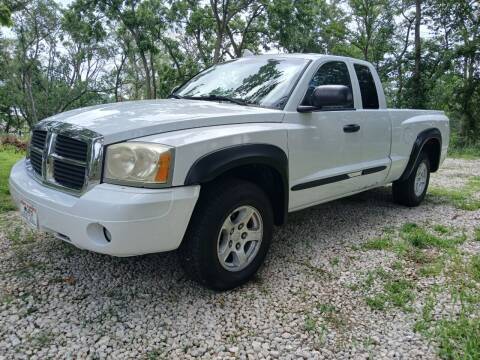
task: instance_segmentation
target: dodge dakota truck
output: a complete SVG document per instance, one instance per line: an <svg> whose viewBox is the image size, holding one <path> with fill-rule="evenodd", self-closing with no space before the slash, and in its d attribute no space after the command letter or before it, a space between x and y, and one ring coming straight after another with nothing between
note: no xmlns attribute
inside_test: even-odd
<svg viewBox="0 0 480 360"><path fill-rule="evenodd" d="M370 63L352 58L311 54L249 56L215 65L200 73L174 91L168 99L104 104L65 112L39 122L33 129L27 155L12 168L9 183L12 196L26 222L37 229L80 248L115 256L128 256L176 250L187 275L207 287L219 290L231 289L247 281L259 268L265 259L272 237L273 226L285 224L288 213L392 183L393 201L406 206L418 206L425 197L431 172L436 172L446 156L449 140L449 119L440 111L387 109L382 85L374 67Z"/></svg>

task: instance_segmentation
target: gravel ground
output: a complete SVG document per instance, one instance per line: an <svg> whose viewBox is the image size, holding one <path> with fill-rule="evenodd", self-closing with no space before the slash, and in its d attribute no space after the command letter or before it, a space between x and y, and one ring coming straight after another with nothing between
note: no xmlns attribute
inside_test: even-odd
<svg viewBox="0 0 480 360"><path fill-rule="evenodd" d="M463 246L469 251L478 253L480 244L472 240L473 228L479 224L480 211L465 211L427 201L419 208L409 209L391 203L390 187L386 187L291 214L287 226L276 229L272 246L265 265L253 281L234 291L218 293L204 289L185 279L174 254L170 253L129 258L114 258L81 250L48 236L31 234L21 223L17 213L0 214L0 358L189 358L193 357L212 358L437 358L437 345L413 330L424 300L422 291L433 282L442 283L442 278L418 280L411 312L392 307L383 311L373 310L366 303L365 294L375 290L376 282L366 289L364 285L368 271L383 268L390 272L396 257L392 252L364 251L359 245L383 233L386 227L398 227L407 222L422 224L441 224L464 229L470 238ZM460 187L470 176L480 176L480 161L447 160L439 173L432 175L432 185L446 187Z"/></svg>

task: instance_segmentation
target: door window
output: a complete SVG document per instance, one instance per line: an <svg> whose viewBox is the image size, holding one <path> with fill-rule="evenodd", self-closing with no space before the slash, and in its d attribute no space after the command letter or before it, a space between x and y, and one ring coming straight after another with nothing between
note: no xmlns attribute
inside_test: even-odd
<svg viewBox="0 0 480 360"><path fill-rule="evenodd" d="M348 69L345 63L341 61L331 61L333 62L328 62L322 65L315 74L310 81L309 86L304 99L301 105L311 106L310 99L314 89L318 86L325 85L342 85L346 86L352 91L351 79L349 74ZM345 108L353 108L353 99L351 104L346 104Z"/></svg>
<svg viewBox="0 0 480 360"><path fill-rule="evenodd" d="M358 64L354 64L354 68L358 79L361 93L363 108L366 109L379 109L379 104L377 91L374 79L369 68L366 66Z"/></svg>

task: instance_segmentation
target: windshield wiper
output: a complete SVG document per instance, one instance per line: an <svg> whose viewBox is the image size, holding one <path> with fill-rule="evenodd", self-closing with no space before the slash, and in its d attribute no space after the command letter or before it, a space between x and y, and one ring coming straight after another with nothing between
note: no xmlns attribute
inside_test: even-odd
<svg viewBox="0 0 480 360"><path fill-rule="evenodd" d="M194 100L216 101L226 101L240 105L249 105L247 102L241 99L234 98L226 96L219 95L215 95L211 94L213 95L203 96L185 96L180 98Z"/></svg>

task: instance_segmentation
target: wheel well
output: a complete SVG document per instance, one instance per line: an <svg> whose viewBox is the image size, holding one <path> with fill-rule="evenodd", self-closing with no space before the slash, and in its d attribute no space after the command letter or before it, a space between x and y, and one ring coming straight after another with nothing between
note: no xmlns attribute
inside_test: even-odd
<svg viewBox="0 0 480 360"><path fill-rule="evenodd" d="M428 156L430 161L431 171L431 172L435 172L438 170L440 161L441 151L441 145L438 139L434 138L430 138L424 145L422 151L424 151Z"/></svg>
<svg viewBox="0 0 480 360"><path fill-rule="evenodd" d="M430 169L433 173L438 170L440 162L442 137L441 132L436 128L431 128L423 131L418 135L413 145L409 160L405 169L401 177L396 181L404 181L409 178L413 170L421 152L425 152L428 156L430 161Z"/></svg>
<svg viewBox="0 0 480 360"><path fill-rule="evenodd" d="M285 198L289 195L285 193L287 184L284 184L285 181L280 173L275 168L262 164L249 164L247 165L242 165L226 171L210 181L202 184L203 185L207 185L213 182L219 182L223 178L237 178L249 181L260 187L267 195L270 200L274 214L274 221L275 225L281 225L285 223L288 203L285 202Z"/></svg>

